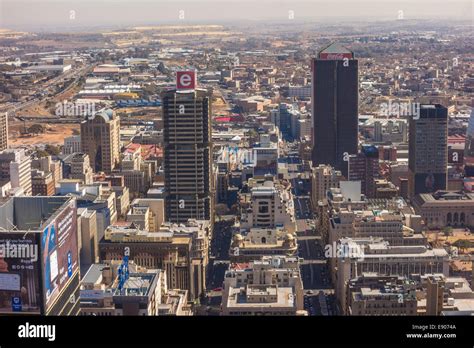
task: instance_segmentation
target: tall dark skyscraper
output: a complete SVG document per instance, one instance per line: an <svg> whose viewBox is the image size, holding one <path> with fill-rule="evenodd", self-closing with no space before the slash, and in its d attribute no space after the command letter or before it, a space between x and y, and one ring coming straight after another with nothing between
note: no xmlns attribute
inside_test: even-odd
<svg viewBox="0 0 474 348"><path fill-rule="evenodd" d="M211 97L208 91L195 88L195 72L177 72L177 88L163 93L162 97L164 129L164 159L165 181L165 202L166 220L173 222L185 222L191 218L204 220L211 219L213 210L213 191L211 158L212 154L211 116Z"/></svg>
<svg viewBox="0 0 474 348"><path fill-rule="evenodd" d="M339 170L347 177L348 171L347 159L348 155L357 154L358 146L358 60L354 58L353 52L336 43L334 43L319 52L318 57L312 60L312 104L313 126L313 146L312 157L313 165L328 164Z"/></svg>
<svg viewBox="0 0 474 348"><path fill-rule="evenodd" d="M464 153L464 165L465 175L470 177L474 176L474 99L473 101L473 109L471 113L468 125L466 136L465 148Z"/></svg>
<svg viewBox="0 0 474 348"><path fill-rule="evenodd" d="M448 115L447 108L439 104L422 104L420 107L418 120L411 116L409 124L409 195L411 197L417 194L434 192L438 190L446 190L447 186L447 166L448 160L447 137L448 133L447 129Z"/></svg>

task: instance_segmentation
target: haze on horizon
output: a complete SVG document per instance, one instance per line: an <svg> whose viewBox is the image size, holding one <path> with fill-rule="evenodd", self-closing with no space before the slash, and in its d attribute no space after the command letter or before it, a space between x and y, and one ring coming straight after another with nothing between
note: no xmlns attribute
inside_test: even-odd
<svg viewBox="0 0 474 348"><path fill-rule="evenodd" d="M449 20L454 24L458 21L474 21L474 2L470 0L295 0L175 0L0 0L0 28L30 31L71 31L88 28L123 27L146 25L181 25L198 23L207 24L220 24L259 23L266 21L284 22L289 20L289 11L294 11L294 21L322 23L348 21L373 21L396 20L401 10L405 19L422 19ZM180 10L184 11L184 19L179 19ZM70 18L73 10L74 18Z"/></svg>

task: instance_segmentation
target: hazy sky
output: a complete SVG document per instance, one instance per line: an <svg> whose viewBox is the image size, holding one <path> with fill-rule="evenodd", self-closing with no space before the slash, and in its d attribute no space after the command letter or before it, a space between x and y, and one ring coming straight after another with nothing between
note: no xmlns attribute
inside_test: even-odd
<svg viewBox="0 0 474 348"><path fill-rule="evenodd" d="M405 19L446 19L453 20L474 20L473 0L293 0L180 0L0 0L0 28L8 28L24 30L62 30L92 27L123 26L153 24L218 23L271 20L276 21L288 21L289 11L294 11L294 20L333 21L344 19L362 21L371 20L395 20L401 10ZM179 19L180 12L184 15L184 19Z"/></svg>

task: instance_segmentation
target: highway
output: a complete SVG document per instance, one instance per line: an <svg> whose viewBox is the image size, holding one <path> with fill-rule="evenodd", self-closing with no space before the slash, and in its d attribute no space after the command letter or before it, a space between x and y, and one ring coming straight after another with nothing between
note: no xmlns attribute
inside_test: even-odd
<svg viewBox="0 0 474 348"><path fill-rule="evenodd" d="M53 92L52 90L55 86L64 82L65 80L73 78L75 80L68 84L63 90L56 93L55 97L65 92L76 85L79 81L81 77L85 76L94 66L86 66L76 70L72 69L48 81L40 87L38 89L38 93L42 93L43 97L36 97L31 100L25 102L15 103L11 103L7 104L8 106L3 108L3 111L8 113L8 116L11 116L23 109L30 107L42 102L47 99L52 97L48 95Z"/></svg>

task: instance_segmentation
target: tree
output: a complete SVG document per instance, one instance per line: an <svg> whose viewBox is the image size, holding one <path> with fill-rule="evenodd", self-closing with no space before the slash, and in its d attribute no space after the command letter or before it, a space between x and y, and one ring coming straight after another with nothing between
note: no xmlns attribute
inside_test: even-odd
<svg viewBox="0 0 474 348"><path fill-rule="evenodd" d="M45 146L45 150L49 155L53 155L56 156L60 154L60 150L59 146L55 146L50 144L48 144Z"/></svg>
<svg viewBox="0 0 474 348"><path fill-rule="evenodd" d="M452 231L452 227L448 227L450 226L446 227L443 230L443 232L444 236L449 237L447 236L451 235Z"/></svg>
<svg viewBox="0 0 474 348"><path fill-rule="evenodd" d="M49 156L49 153L44 150L40 149L36 149L36 154L38 158L46 157Z"/></svg>
<svg viewBox="0 0 474 348"><path fill-rule="evenodd" d="M31 133L37 135L37 134L44 133L45 129L44 128L41 124L34 124L27 129L28 133Z"/></svg>
<svg viewBox="0 0 474 348"><path fill-rule="evenodd" d="M458 240L451 245L455 246L461 250L465 250L469 248L473 247L473 243L469 240L464 239L460 239Z"/></svg>

